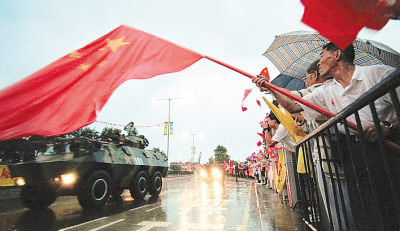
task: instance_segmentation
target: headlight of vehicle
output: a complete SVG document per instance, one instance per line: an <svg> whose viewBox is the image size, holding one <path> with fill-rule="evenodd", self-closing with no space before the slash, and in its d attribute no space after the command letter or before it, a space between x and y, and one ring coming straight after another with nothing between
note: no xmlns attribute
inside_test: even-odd
<svg viewBox="0 0 400 231"><path fill-rule="evenodd" d="M23 177L16 177L18 178L14 178L14 181L17 186L24 186L26 183Z"/></svg>
<svg viewBox="0 0 400 231"><path fill-rule="evenodd" d="M207 173L203 168L200 172L201 179L202 178L204 178L202 179L207 178Z"/></svg>
<svg viewBox="0 0 400 231"><path fill-rule="evenodd" d="M62 184L69 185L75 183L77 178L75 174L73 173L65 173L67 174L62 174L59 179L59 182L60 180ZM56 177L55 180L57 181Z"/></svg>
<svg viewBox="0 0 400 231"><path fill-rule="evenodd" d="M212 171L212 175L214 179L221 179L222 178L222 174L221 171L217 170L219 169L213 168Z"/></svg>

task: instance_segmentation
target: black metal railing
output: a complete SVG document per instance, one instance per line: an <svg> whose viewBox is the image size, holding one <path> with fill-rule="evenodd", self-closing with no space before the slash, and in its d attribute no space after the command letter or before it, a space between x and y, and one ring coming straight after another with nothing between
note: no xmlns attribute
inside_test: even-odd
<svg viewBox="0 0 400 231"><path fill-rule="evenodd" d="M376 105L376 101L385 103L389 111L394 111L394 119L400 120L400 104L396 89L400 84L400 70L397 70L365 93L358 99L305 137L296 147L296 153L303 152L306 174L301 174L303 179L300 189L300 194L304 207L304 220L308 226L320 230L400 230L400 208L399 204L400 190L400 130L399 126L390 129L389 135L383 133L382 129L383 125L378 116L382 114L382 108ZM367 125L364 118L359 118L361 109L364 117L367 109L374 123ZM376 132L375 138L366 137L364 130L368 127Z"/></svg>

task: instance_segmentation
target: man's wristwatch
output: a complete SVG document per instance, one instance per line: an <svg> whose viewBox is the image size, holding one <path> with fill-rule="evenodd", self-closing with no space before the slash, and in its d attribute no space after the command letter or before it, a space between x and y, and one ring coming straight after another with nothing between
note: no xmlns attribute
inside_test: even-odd
<svg viewBox="0 0 400 231"><path fill-rule="evenodd" d="M393 127L392 123L391 123L388 121L381 121L382 124L387 128L392 129Z"/></svg>
<svg viewBox="0 0 400 231"><path fill-rule="evenodd" d="M387 128L388 128L391 134L392 136L394 132L395 133L394 129L393 124L388 121L381 121L382 124Z"/></svg>

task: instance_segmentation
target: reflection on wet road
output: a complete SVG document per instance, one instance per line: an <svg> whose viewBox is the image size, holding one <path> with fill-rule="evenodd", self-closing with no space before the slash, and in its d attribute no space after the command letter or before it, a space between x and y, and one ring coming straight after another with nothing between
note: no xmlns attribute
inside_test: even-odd
<svg viewBox="0 0 400 231"><path fill-rule="evenodd" d="M0 230L66 230L70 231L85 230L138 230L142 231L149 230L153 231L158 230L305 230L299 212L290 209L284 204L279 196L263 185L255 185L251 180L243 179L238 183L232 178L226 178L224 183L220 182L202 182L199 177L194 176L186 177L165 178L163 190L159 197L147 197L141 201L132 200L128 191L124 192L121 198L109 201L103 210L95 211L84 211L79 205L75 197L61 197L48 209L37 211L24 209L17 200L0 201Z"/></svg>

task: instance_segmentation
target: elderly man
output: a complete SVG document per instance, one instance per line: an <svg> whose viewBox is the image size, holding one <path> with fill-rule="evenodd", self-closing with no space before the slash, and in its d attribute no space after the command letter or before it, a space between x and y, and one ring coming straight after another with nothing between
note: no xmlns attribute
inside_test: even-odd
<svg viewBox="0 0 400 231"><path fill-rule="evenodd" d="M399 153L392 153L382 154L376 144L368 143L366 149L366 157L364 161L363 147L359 141L354 141L351 147L351 152L344 155L344 168L347 173L346 182L353 210L364 206L364 217L359 216L355 213L359 230L363 230L367 226L372 230L394 230L399 229L399 213L396 203L400 190L399 182L387 177L382 159L384 154L388 160L388 168L391 175L395 177L400 175L398 166L400 162ZM337 113L353 102L395 70L394 68L385 65L363 66L357 66L353 64L355 53L352 44L343 51L332 43L324 44L321 54L321 58L318 64L321 77L333 77L311 93L303 97L307 101L326 109L333 113ZM394 108L389 96L386 95L375 101L380 124L384 137L389 137L396 133L399 127L395 114ZM294 102L281 94L269 89L281 105L291 113L303 111L306 119L323 119L321 114L303 105ZM365 136L371 142L376 141L376 132L369 107L365 107L358 112L361 120ZM266 80L259 77L253 81L259 86ZM369 185L369 176L374 187ZM368 162L368 173L364 164ZM354 167L350 164L351 154ZM347 119L354 122L354 116ZM355 181L357 175L359 182Z"/></svg>
<svg viewBox="0 0 400 231"><path fill-rule="evenodd" d="M353 45L350 45L346 50L341 50L332 43L324 44L321 54L321 58L318 64L321 77L326 78L330 77L334 78L325 82L323 86L316 89L311 93L303 97L307 101L326 109L333 113L337 113L356 100L361 95L385 78L396 69L387 65L357 66L353 64L355 54ZM388 136L393 129L398 129L398 122L395 116L395 112L389 99L386 96L379 99L375 102L378 110L378 116L382 122L381 126L384 136ZM321 114L303 105L295 103L287 97L273 90L262 87L259 88L262 90L269 90L275 97L279 103L291 113L304 111L307 119L323 119ZM368 108L364 108L359 112L362 122L365 127L366 138L371 141L375 141L376 137L376 132L372 125L373 123L371 114ZM263 82L267 81L265 78L259 77L253 80L258 86L262 86ZM349 119L354 122L353 118Z"/></svg>

